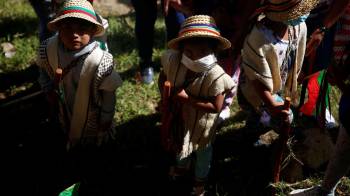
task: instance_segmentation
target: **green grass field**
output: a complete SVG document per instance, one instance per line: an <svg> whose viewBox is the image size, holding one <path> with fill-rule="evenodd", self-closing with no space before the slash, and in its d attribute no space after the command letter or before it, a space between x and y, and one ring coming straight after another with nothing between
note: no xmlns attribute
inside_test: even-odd
<svg viewBox="0 0 350 196"><path fill-rule="evenodd" d="M117 17L113 16L107 17L109 22L108 37L108 44L110 51L114 57L116 64L116 71L119 72L123 80L123 86L117 90L117 99L115 119L118 126L124 129L130 129L135 127L140 129L144 126L153 126L154 121L148 121L148 117L156 114L156 107L159 100L159 95L158 88L156 84L150 86L139 83L136 78L136 74L138 69L138 61L134 31L134 16L132 12L130 15ZM0 43L8 42L14 45L17 53L11 58L6 58L2 52L0 55L0 74L19 72L29 68L34 62L37 48L39 44L38 35L38 20L28 1L24 0L0 0ZM236 100L232 106L231 118L225 123L218 132L218 137L228 134L233 134L245 125L244 114L241 113ZM164 19L159 16L155 26L155 40L153 58L154 62L159 66L159 59L166 46ZM320 178L323 174L322 172L317 176L298 183L292 184L282 183L275 185L278 195L285 195L292 188L303 187L307 187L319 182ZM31 83L23 83L9 86L7 89L0 89L0 100L10 96L18 92L30 87ZM339 90L333 89L331 93L332 101L332 110L335 117L337 117L337 102L339 98ZM341 195L350 195L350 183L348 178L344 178L338 192ZM225 190L230 183L217 181L216 195L226 195ZM224 165L236 160L237 157L228 157L218 161ZM140 121L147 125L138 125L136 119L144 119ZM159 72L156 72L155 82L157 80ZM143 134L141 130L131 130Z"/></svg>

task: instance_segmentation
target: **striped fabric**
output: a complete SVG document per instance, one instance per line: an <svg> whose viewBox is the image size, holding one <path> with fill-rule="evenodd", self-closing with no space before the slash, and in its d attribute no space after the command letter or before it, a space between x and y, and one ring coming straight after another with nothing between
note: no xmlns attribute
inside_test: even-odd
<svg viewBox="0 0 350 196"><path fill-rule="evenodd" d="M183 40L192 38L197 37L212 38L218 40L218 49L221 50L227 49L231 47L231 45L230 41L220 35L220 32L217 27L215 21L211 16L205 15L195 15L186 19L182 25L178 35L178 37L173 39L168 42L168 47L174 49L178 49L178 43Z"/></svg>
<svg viewBox="0 0 350 196"><path fill-rule="evenodd" d="M72 6L68 7L64 7L60 13L60 15L62 15L70 13L79 13L84 14L96 20L97 20L97 18L95 12L93 10L89 10L89 9L78 6Z"/></svg>
<svg viewBox="0 0 350 196"><path fill-rule="evenodd" d="M76 18L85 20L92 23L96 26L96 29L95 36L101 36L104 34L105 30L101 23L97 20L97 16L92 5L86 0L66 0L61 7L60 11L59 11L57 16L51 21L47 24L48 29L52 31L59 31L57 23L62 20L66 18Z"/></svg>
<svg viewBox="0 0 350 196"><path fill-rule="evenodd" d="M334 43L333 47L334 57L336 62L339 63L342 58L346 60L347 54L344 54L346 46L349 43L350 39L350 6L348 6L347 10L346 10L344 15L340 18L338 22L339 26L339 29L337 29L334 39Z"/></svg>
<svg viewBox="0 0 350 196"><path fill-rule="evenodd" d="M180 32L179 31L179 36L181 36L185 34L186 33L191 32L204 31L215 34L215 35L219 36L220 34L220 33L218 29L215 25L211 24L201 24L197 23L199 24L190 24L183 26Z"/></svg>

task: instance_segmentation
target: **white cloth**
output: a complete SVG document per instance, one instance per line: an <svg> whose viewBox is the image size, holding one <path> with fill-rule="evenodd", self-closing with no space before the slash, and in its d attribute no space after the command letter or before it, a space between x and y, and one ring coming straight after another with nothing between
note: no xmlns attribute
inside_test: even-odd
<svg viewBox="0 0 350 196"><path fill-rule="evenodd" d="M189 69L194 72L199 73L207 71L214 67L217 61L217 60L214 54L210 54L206 56L196 60L193 60L188 57L183 53L182 55L181 62L183 64Z"/></svg>
<svg viewBox="0 0 350 196"><path fill-rule="evenodd" d="M63 42L62 44L59 40L58 45L58 52L59 66L63 68L64 68L69 65L72 61L80 57L85 54L89 53L98 43L95 41L93 41L88 44L81 49L80 50L70 51L65 48L64 49Z"/></svg>

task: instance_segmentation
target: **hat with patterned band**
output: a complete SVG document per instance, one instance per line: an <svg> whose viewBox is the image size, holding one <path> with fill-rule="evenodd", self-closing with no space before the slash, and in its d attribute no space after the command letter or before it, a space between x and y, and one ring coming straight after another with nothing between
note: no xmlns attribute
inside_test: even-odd
<svg viewBox="0 0 350 196"><path fill-rule="evenodd" d="M168 42L168 47L174 49L178 49L178 43L183 40L197 37L210 38L218 40L218 49L222 50L227 49L231 47L231 45L230 41L220 35L220 33L213 18L209 16L205 15L195 15L186 19L182 25L178 35L178 37L173 39Z"/></svg>
<svg viewBox="0 0 350 196"><path fill-rule="evenodd" d="M97 31L96 29L95 36L103 35L102 34L104 33L104 29L102 25L97 21L97 17L93 7L89 1L85 0L69 0L64 2L56 18L48 23L47 27L51 30L56 31L58 30L57 23L59 21L66 18L77 18L85 20L94 24L95 24Z"/></svg>
<svg viewBox="0 0 350 196"><path fill-rule="evenodd" d="M318 4L319 0L267 0L265 3L264 10L263 12L265 13L266 17L273 21L281 22L286 21L287 21L299 18L299 17L307 14Z"/></svg>

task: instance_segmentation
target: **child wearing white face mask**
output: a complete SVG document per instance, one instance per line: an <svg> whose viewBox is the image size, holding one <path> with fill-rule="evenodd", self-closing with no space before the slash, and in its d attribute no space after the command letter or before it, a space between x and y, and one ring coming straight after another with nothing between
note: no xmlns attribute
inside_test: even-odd
<svg viewBox="0 0 350 196"><path fill-rule="evenodd" d="M222 108L225 94L234 87L234 83L230 76L225 73L221 66L217 64L217 60L215 56L216 51L230 48L231 44L228 40L220 36L219 32L212 17L204 15L196 15L186 19L182 26L178 37L170 41L168 45L170 49L163 54L161 61L163 69L160 75L159 83L161 92L163 89L163 82L167 80L171 83L172 89L172 106L179 107L181 112L172 114L180 118L180 123L171 124L170 126L176 126L177 130L170 128L173 134L178 134L169 139L181 138L171 142L178 148L174 149L176 156L176 163L171 169L169 175L174 176L188 170L191 159L195 157L193 164L195 169L194 190L196 195L204 194L204 183L208 175L209 171L212 154L212 148L211 144L214 137L217 123L218 115Z"/></svg>

